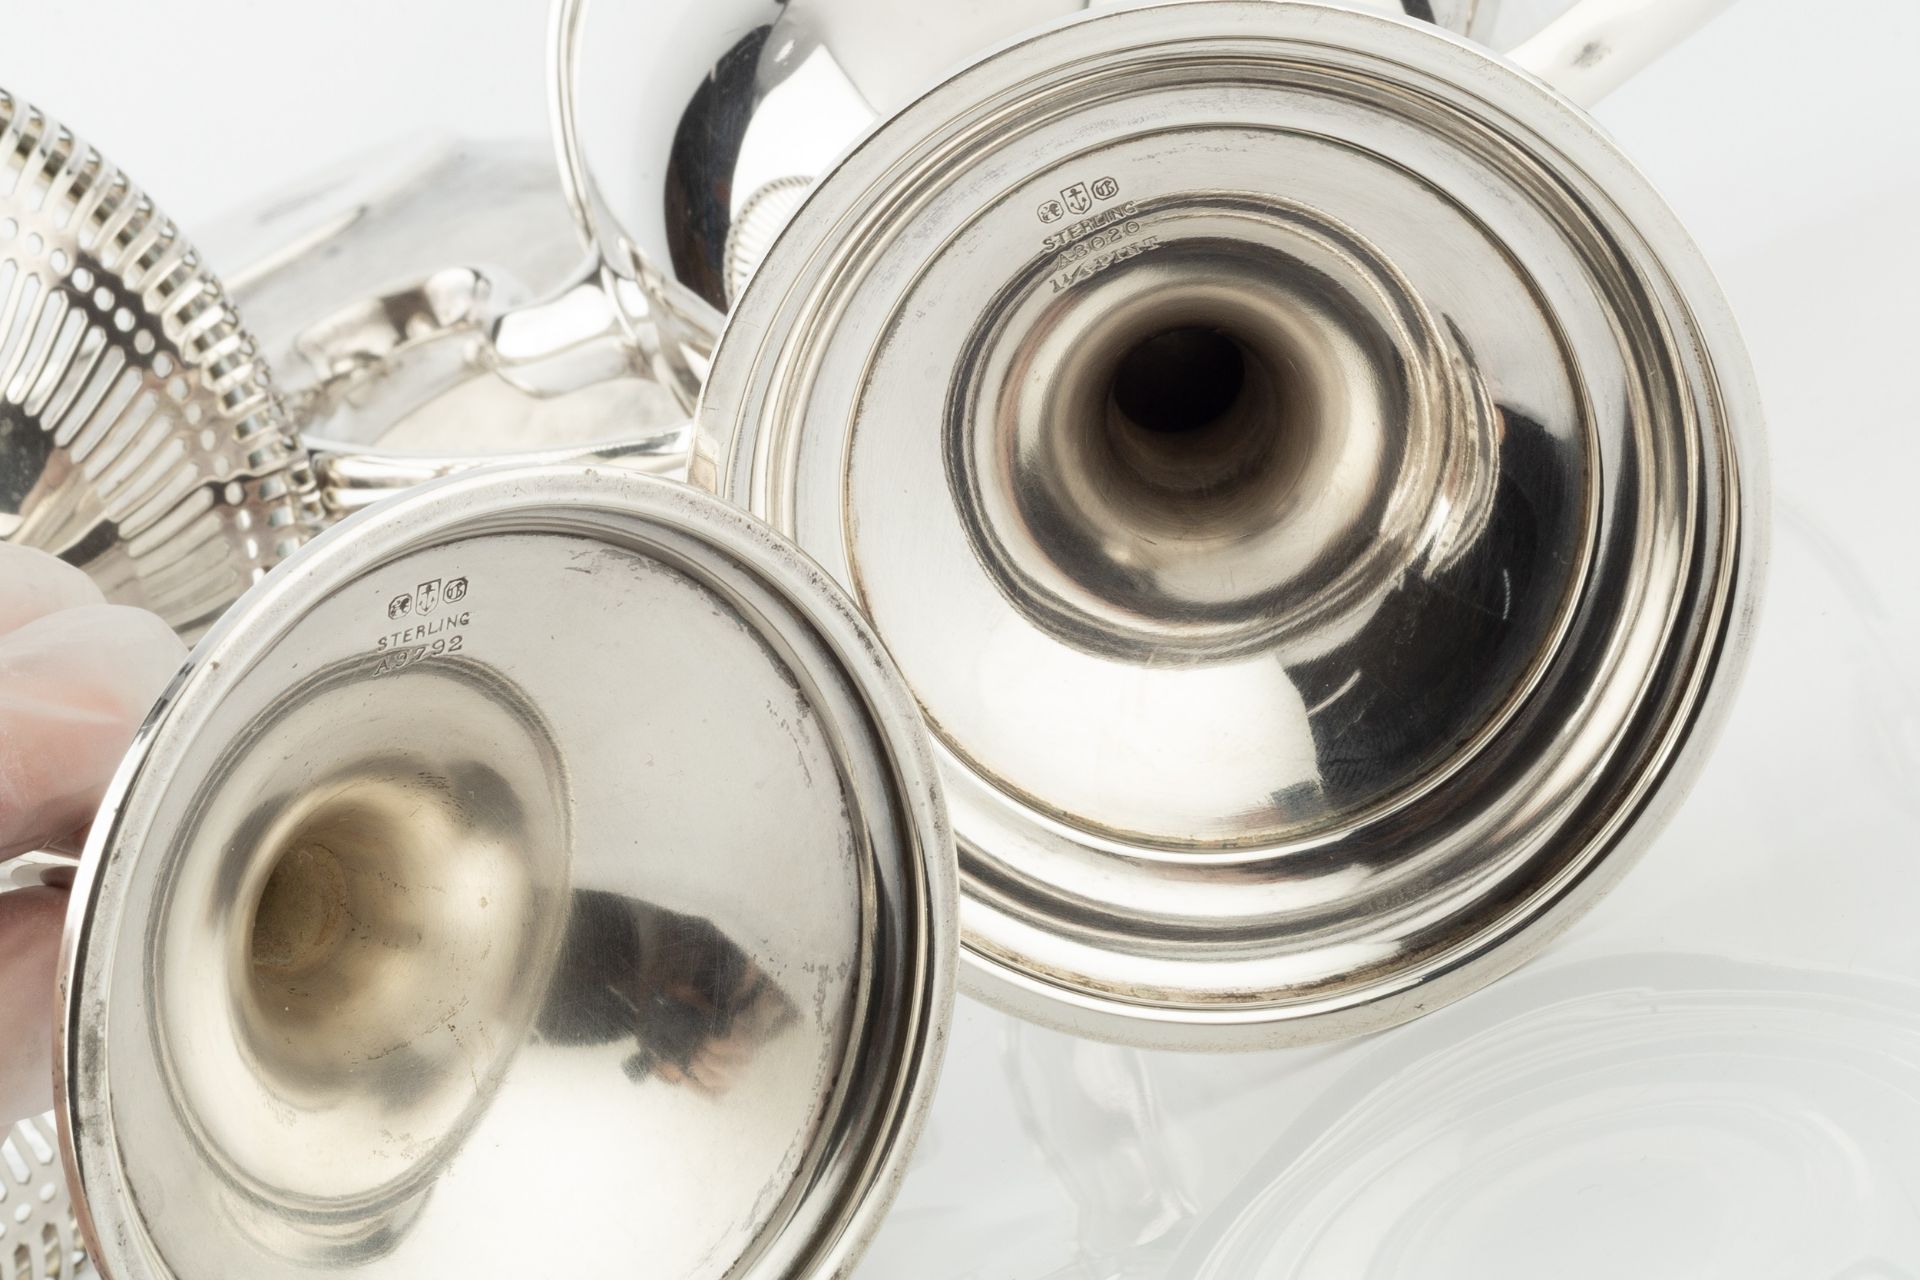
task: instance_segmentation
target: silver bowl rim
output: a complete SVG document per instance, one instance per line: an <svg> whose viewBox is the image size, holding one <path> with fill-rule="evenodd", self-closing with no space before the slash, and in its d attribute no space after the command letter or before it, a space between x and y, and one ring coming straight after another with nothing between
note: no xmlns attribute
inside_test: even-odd
<svg viewBox="0 0 1920 1280"><path fill-rule="evenodd" d="M835 235L888 180L889 171L949 118L1068 59L1184 37L1249 40L1287 23L1284 38L1353 50L1447 84L1479 111L1516 123L1527 132L1529 146L1576 171L1609 200L1611 224L1630 232L1672 293L1675 345L1694 348L1710 373L1716 420L1702 424L1724 441L1724 546L1706 639L1691 669L1690 691L1654 736L1659 748L1630 796L1615 797L1610 828L1584 861L1514 923L1421 967L1418 978L1386 993L1304 1006L1170 1006L1135 1003L1070 989L1003 961L975 946L968 916L982 907L962 884L962 990L1020 1017L1067 1033L1155 1049L1253 1050L1324 1042L1386 1029L1473 993L1537 955L1619 882L1673 816L1701 769L1726 718L1751 649L1769 552L1769 466L1758 387L1730 306L1703 254L1650 180L1585 110L1545 82L1483 46L1427 24L1318 3L1268 0L1153 0L1059 21L1006 43L931 90L872 132L817 183L729 314L695 417L696 439L691 478L784 528L788 474L768 459L779 451L756 411L780 364L791 318L817 284ZM968 836L957 831L964 859Z"/></svg>
<svg viewBox="0 0 1920 1280"><path fill-rule="evenodd" d="M124 846L128 831L140 832L186 747L233 683L329 592L369 569L486 515L510 528L514 515L560 510L576 523L598 511L690 538L751 572L784 596L857 691L893 774L899 821L921 899L912 1020L901 1052L887 1067L893 1083L885 1110L859 1116L873 1156L836 1190L844 1197L811 1243L812 1275L847 1273L875 1235L900 1185L930 1109L949 1039L957 982L957 878L949 819L929 740L905 683L846 593L792 543L737 508L681 483L611 466L555 464L476 469L419 486L327 528L254 586L205 636L159 698L111 782L89 835L69 905L59 961L55 1023L55 1104L63 1163L89 1256L108 1280L173 1274L152 1250L137 1207L129 1202L105 1071L107 992L115 961L109 930L117 919L139 849Z"/></svg>

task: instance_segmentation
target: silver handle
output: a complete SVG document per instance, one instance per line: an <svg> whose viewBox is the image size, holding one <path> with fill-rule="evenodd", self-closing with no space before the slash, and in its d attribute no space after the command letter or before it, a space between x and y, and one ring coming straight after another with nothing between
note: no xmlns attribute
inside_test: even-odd
<svg viewBox="0 0 1920 1280"><path fill-rule="evenodd" d="M673 476L683 471L691 431L686 421L713 341L703 316L656 307L659 324L635 324L651 305L636 282L613 273L594 255L550 298L493 316L494 281L480 269L455 267L356 305L308 327L294 346L321 375L292 406L299 421L323 424L349 410L376 422L392 422L460 387L473 406L496 406L507 415L532 412L582 420L561 430L562 437L591 443L500 452L485 449L457 452L383 448L329 435L322 424L304 434L326 519L338 518L423 481L486 464L597 460ZM657 413L610 437L605 407L592 393L618 381L652 382L662 390Z"/></svg>
<svg viewBox="0 0 1920 1280"><path fill-rule="evenodd" d="M493 465L537 465L570 462L600 462L658 475L677 476L685 470L691 440L692 424L685 422L637 437L626 437L594 444L509 454L467 455L435 455L396 450L344 448L310 440L314 470L329 519L342 517L391 495L439 477Z"/></svg>
<svg viewBox="0 0 1920 1280"><path fill-rule="evenodd" d="M61 888L71 887L81 862L78 848L55 847L34 850L0 861L0 892L46 885Z"/></svg>
<svg viewBox="0 0 1920 1280"><path fill-rule="evenodd" d="M1544 80L1582 106L1592 106L1732 4L1734 0L1583 0L1508 54L1513 62Z"/></svg>

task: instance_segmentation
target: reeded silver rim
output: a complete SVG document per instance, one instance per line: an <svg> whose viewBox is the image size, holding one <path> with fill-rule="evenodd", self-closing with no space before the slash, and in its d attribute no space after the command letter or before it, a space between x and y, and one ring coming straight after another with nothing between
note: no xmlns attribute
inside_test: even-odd
<svg viewBox="0 0 1920 1280"><path fill-rule="evenodd" d="M318 509L311 472L255 344L198 254L145 194L98 152L51 117L0 90L0 290L0 415L15 418L0 536L45 547L86 567L113 599L150 608L182 631L195 632L305 537Z"/></svg>
<svg viewBox="0 0 1920 1280"><path fill-rule="evenodd" d="M1766 478L1756 393L1729 311L1700 255L1656 193L1588 118L1549 89L1474 45L1414 25L1321 6L1207 1L1086 18L1011 46L931 92L869 138L809 199L730 318L701 407L695 481L731 496L793 537L873 609L876 574L920 587L940 619L903 652L899 605L877 624L935 727L961 848L965 980L972 990L1023 1015L1074 1032L1166 1047L1253 1047L1319 1040L1380 1029L1462 996L1513 968L1594 903L1631 866L1684 793L1726 708L1748 645L1765 551ZM939 560L910 506L881 509L878 478L857 484L861 440L938 437L930 416L866 421L864 405L909 406L913 376L938 391L974 344L997 341L1005 326L975 322L948 253L995 281L1045 266L986 255L988 219L1018 198L1024 218L1052 160L1012 156L1006 137L1079 155L1105 144L1096 128L1046 130L1103 91L1120 101L1157 75L1191 84L1224 66L1249 69L1237 92L1308 85L1416 132L1436 165L1466 156L1524 188L1539 239L1511 249L1525 258L1561 252L1612 319L1599 325L1536 279L1549 326L1585 325L1563 348L1576 395L1592 505L1565 603L1539 624L1537 660L1446 761L1382 794L1380 806L1283 840L1191 841L1063 811L1048 786L983 770L949 724L960 695L928 685L924 652L944 635L956 671L986 644L965 555ZM1453 869L1312 925L1263 924L1246 901L1283 892L1287 857L1346 858L1363 879L1445 856ZM1291 986L1278 965L1248 969L1231 950L1249 936L1311 959L1314 981ZM1595 373L1606 350L1635 372L1620 422L1597 420ZM908 470L909 445L896 446L885 480L929 508L965 507ZM1213 906L1171 905L1190 879L1207 883ZM922 275L949 286L936 306L910 292ZM1393 150L1384 126L1347 146ZM1646 524L1627 519L1621 493L1635 494ZM1481 361L1471 330L1455 340Z"/></svg>

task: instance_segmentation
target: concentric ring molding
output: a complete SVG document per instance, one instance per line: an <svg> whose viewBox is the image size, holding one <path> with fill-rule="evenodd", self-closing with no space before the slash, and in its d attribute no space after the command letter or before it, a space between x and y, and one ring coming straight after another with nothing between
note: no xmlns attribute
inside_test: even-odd
<svg viewBox="0 0 1920 1280"><path fill-rule="evenodd" d="M593 1272L630 1264L636 1242L688 1275L840 1276L876 1230L924 1118L945 1042L957 948L950 836L931 754L904 688L843 594L777 534L706 494L620 470L557 466L475 472L424 486L324 532L219 621L144 727L96 822L67 923L58 1065L64 1139L93 1256L113 1280L223 1273L399 1275L457 1265L469 1274L523 1274L529 1256ZM344 936L279 926L262 949L259 904L345 883L353 926ZM277 1002L371 973L353 999L309 1011L331 1030L317 1040L277 1021ZM691 1044L667 1034L703 1006L680 990L715 991L728 1002ZM603 1014L634 1002L657 1012L627 1028ZM356 858L371 829L379 876L369 881ZM300 855L278 891L279 849ZM641 961L621 960L632 921Z"/></svg>
<svg viewBox="0 0 1920 1280"><path fill-rule="evenodd" d="M1404 1020L1484 985L1534 953L1625 874L1687 788L1738 680L1765 554L1766 472L1755 388L1727 308L1698 251L1645 180L1583 112L1486 51L1417 25L1313 5L1201 0L1082 19L1008 46L929 93L869 137L811 196L737 305L702 401L696 477L788 532L861 599L935 729L961 848L966 983L989 1000L1065 1030L1164 1047L1255 1047L1353 1035ZM1063 586L1112 583L1127 562L1060 555L1057 529L1031 522L987 557L971 542L952 458L1006 459L1008 493L1075 479L1046 471L1004 397L965 398L999 351L1046 353L1010 367L1035 380L1074 360L1116 359L1099 326L1130 305L1179 325L1219 321L1229 303L1322 340L1317 315L1365 279L1408 282L1396 302L1432 319L1417 369L1427 433L1447 455L1408 497L1401 569L1290 631L1276 615L1257 681L1244 648L1197 648L1180 609L1136 609L1125 628L1071 602ZM1307 211L1387 270L1301 269L1261 204ZM1357 375L1378 385L1387 362L1246 331L1306 377L1323 406ZM1319 411L1298 421L1316 442L1375 423ZM1253 229L1185 234L1222 200ZM1175 564L1205 586L1213 550ZM1356 492L1401 481L1364 468Z"/></svg>

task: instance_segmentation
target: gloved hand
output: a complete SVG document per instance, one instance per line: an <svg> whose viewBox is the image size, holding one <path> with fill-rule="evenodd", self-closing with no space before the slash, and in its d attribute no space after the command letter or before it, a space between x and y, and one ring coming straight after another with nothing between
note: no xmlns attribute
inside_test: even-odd
<svg viewBox="0 0 1920 1280"><path fill-rule="evenodd" d="M137 727L184 657L184 645L163 622L143 610L106 604L99 590L81 571L39 551L0 542L0 860L37 847L71 840L84 830ZM67 897L64 890L39 887L0 893L0 1128L50 1105L55 962Z"/></svg>

